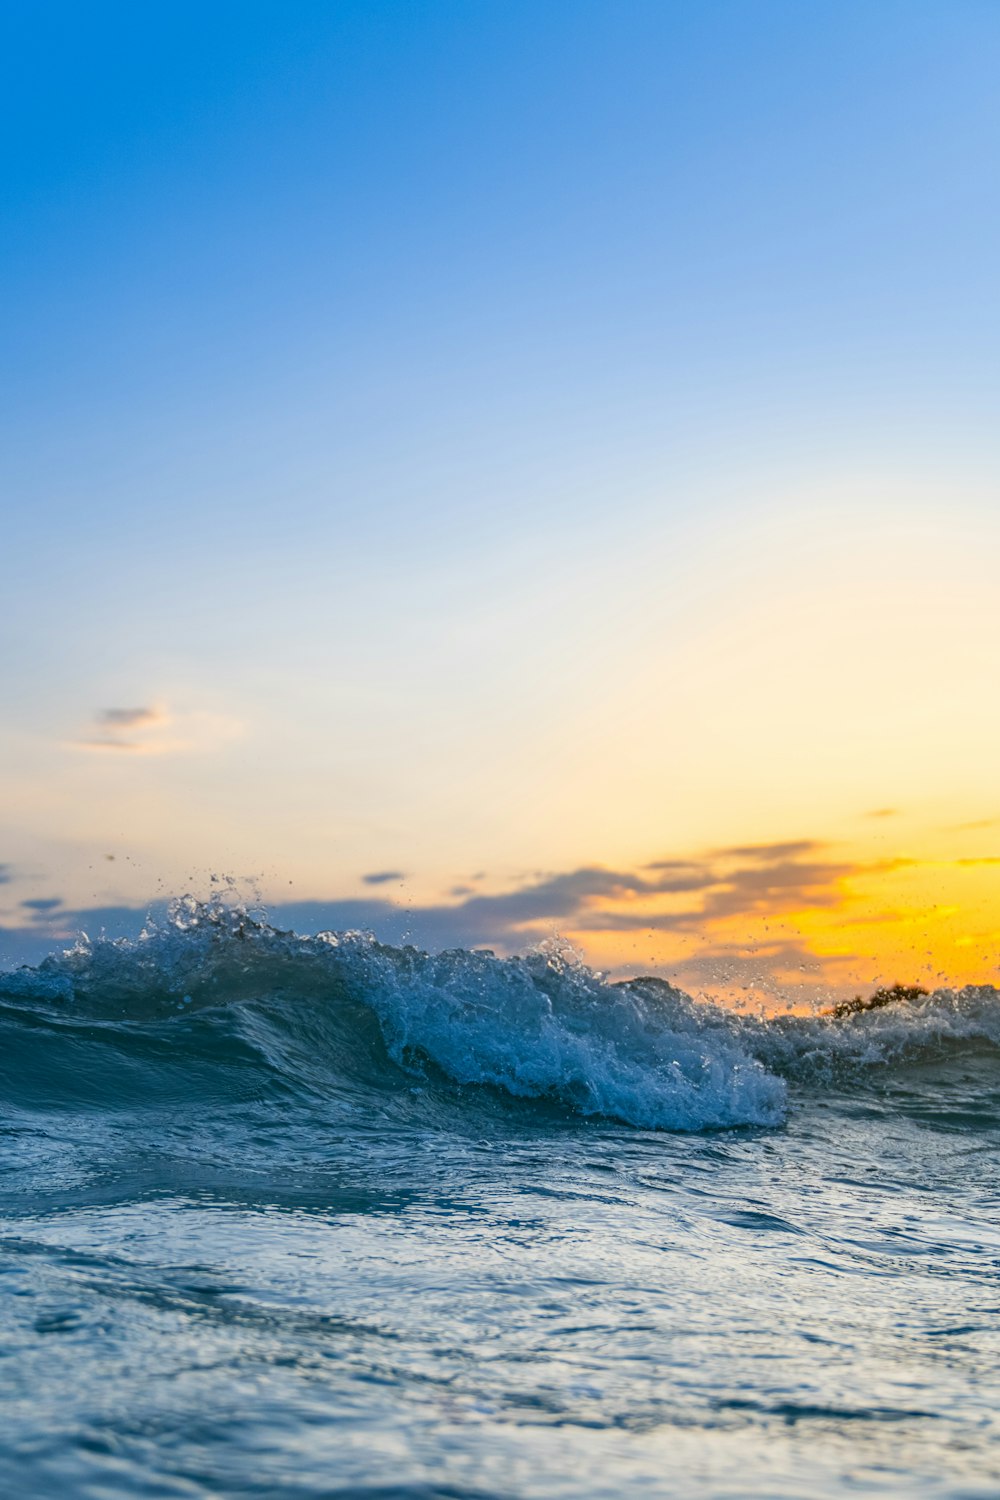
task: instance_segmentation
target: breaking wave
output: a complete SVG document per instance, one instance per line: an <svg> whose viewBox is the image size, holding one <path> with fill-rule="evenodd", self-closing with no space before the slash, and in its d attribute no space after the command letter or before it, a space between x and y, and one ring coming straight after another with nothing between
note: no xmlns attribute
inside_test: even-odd
<svg viewBox="0 0 1000 1500"><path fill-rule="evenodd" d="M0 974L0 1089L9 1102L38 1109L91 1104L113 1109L178 1099L324 1097L353 1108L419 1086L458 1109L472 1088L518 1099L542 1100L578 1115L607 1117L636 1127L684 1131L739 1126L776 1126L786 1117L790 1089L829 1087L870 1078L901 1064L932 1062L967 1048L1000 1050L1000 997L993 987L941 990L918 1000L856 1015L749 1017L697 1000L655 977L610 984L558 945L506 960L485 951L450 950L433 956L411 947L393 948L357 932L304 937L272 928L261 913L182 898L162 923L149 923L139 939L83 941L37 966Z"/></svg>

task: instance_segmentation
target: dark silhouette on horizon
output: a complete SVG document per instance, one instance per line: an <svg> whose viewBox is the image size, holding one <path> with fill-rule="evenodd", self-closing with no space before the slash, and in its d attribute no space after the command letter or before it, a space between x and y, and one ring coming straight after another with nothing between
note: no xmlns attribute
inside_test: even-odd
<svg viewBox="0 0 1000 1500"><path fill-rule="evenodd" d="M851 1000L839 1003L829 1013L835 1018L866 1012L897 1003L911 1002L929 993L926 989L918 985L905 985L898 982L890 986L880 988L867 998L857 995Z"/></svg>

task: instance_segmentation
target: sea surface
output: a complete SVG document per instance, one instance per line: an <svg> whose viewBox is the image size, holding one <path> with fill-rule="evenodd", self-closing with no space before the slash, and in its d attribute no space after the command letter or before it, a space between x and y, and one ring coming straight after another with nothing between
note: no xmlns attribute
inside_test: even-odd
<svg viewBox="0 0 1000 1500"><path fill-rule="evenodd" d="M431 956L355 934L296 937L244 912L185 901L136 941L96 941L0 977L0 1494L21 1497L539 1497L990 1497L1000 1494L1000 1002L994 988L951 990L859 1015L750 1017L697 1002L655 979L610 985L557 947L517 960L463 950Z"/></svg>

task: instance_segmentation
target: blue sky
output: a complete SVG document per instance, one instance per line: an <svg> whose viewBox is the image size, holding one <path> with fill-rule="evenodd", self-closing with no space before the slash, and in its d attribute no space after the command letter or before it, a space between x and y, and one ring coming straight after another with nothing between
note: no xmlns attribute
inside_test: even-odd
<svg viewBox="0 0 1000 1500"><path fill-rule="evenodd" d="M423 905L484 869L501 889L593 866L634 869L672 852L796 837L859 839L844 821L884 802L986 815L998 724L984 701L998 538L996 400L1000 15L987 3L429 3L9 6L0 20L4 181L0 269L5 579L0 833L11 924L19 901L58 895L75 906L138 902L217 872L255 874L272 899L291 881L301 899L362 899L364 872L399 868ZM828 622L846 607L871 625L844 641ZM102 714L144 708L132 740ZM921 725L915 757L893 726ZM943 712L925 725L928 692Z"/></svg>

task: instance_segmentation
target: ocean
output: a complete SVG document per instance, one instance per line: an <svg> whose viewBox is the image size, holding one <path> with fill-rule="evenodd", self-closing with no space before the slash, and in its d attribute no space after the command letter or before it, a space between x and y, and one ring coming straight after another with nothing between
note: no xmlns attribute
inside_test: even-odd
<svg viewBox="0 0 1000 1500"><path fill-rule="evenodd" d="M991 987L945 990L856 1015L750 1015L694 1000L655 978L612 985L555 945L517 960L461 950L431 955L354 933L296 937L245 911L183 901L134 941L94 941L1 976L0 1487L6 1496L125 1497L422 1497L769 1497L886 1496L995 1500L1000 1488L1000 995Z"/></svg>

